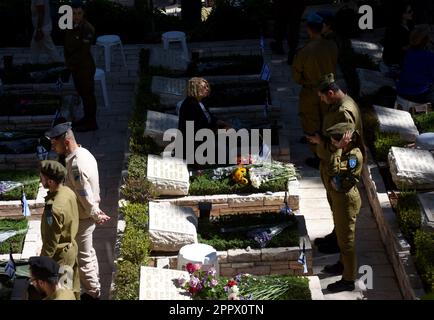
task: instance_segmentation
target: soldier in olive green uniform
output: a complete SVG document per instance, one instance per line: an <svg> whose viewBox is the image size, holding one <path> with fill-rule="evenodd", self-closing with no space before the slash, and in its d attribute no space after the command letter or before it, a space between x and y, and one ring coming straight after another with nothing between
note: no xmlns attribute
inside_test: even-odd
<svg viewBox="0 0 434 320"><path fill-rule="evenodd" d="M311 14L308 18L308 31L310 38L309 42L298 52L294 60L292 68L293 79L303 87L300 93L299 109L299 113L303 130L306 136L311 136L317 133L321 133L322 123L322 117L327 107L322 104L317 92L317 87L322 77L326 74L336 72L337 58L337 48L335 43L321 37L323 25L323 21L321 17L315 14ZM315 153L315 148L311 144L311 150Z"/></svg>
<svg viewBox="0 0 434 320"><path fill-rule="evenodd" d="M73 20L74 26L72 30L66 30L65 35L64 53L66 66L70 69L75 87L83 102L84 112L84 118L74 124L74 129L79 132L97 130L96 113L97 106L95 96L94 79L96 68L94 60L91 51L91 46L95 37L95 31L93 27L84 17L83 4L79 1L74 0L71 5L73 8Z"/></svg>
<svg viewBox="0 0 434 320"><path fill-rule="evenodd" d="M41 221L41 235L43 244L40 255L53 258L60 265L65 267L68 266L73 270L72 288L78 297L80 292L80 287L77 256L78 252L78 247L75 239L78 231L79 221L79 217L76 194L70 189L62 184L67 172L65 167L56 161L51 161L47 160L41 162L41 181L44 187L49 190L45 200L45 206Z"/></svg>
<svg viewBox="0 0 434 320"><path fill-rule="evenodd" d="M44 300L76 300L74 293L70 290L62 286L61 281L61 268L59 264L51 258L44 256L39 257L29 257L29 267L31 278L31 283L37 291L45 295Z"/></svg>
<svg viewBox="0 0 434 320"><path fill-rule="evenodd" d="M327 170L328 162L333 151L333 147L325 129L329 128L336 124L343 122L354 124L356 129L362 134L363 131L360 111L357 105L353 99L341 91L334 78L334 74L328 74L323 77L318 88L318 94L321 100L328 106L328 110L324 117L323 124L324 129L321 136L317 134L314 138L309 138L310 142L316 145L316 153L320 159L320 174L327 193L327 197L331 208L333 208L332 199L330 195L330 186L328 182ZM319 251L325 253L335 253L339 251L336 240L336 234L333 232L324 238L318 239L314 243L319 246Z"/></svg>
<svg viewBox="0 0 434 320"><path fill-rule="evenodd" d="M333 217L338 243L341 250L340 261L343 267L343 274L341 280L328 286L327 289L332 292L351 291L355 288L354 284L357 274L357 262L355 250L355 233L356 219L361 207L361 200L357 185L361 178L363 163L364 146L360 136L355 129L354 124L343 122L335 125L327 129L327 133L331 138L331 142L335 150L331 155L327 167L327 182L330 186L330 195L332 199L332 205Z"/></svg>

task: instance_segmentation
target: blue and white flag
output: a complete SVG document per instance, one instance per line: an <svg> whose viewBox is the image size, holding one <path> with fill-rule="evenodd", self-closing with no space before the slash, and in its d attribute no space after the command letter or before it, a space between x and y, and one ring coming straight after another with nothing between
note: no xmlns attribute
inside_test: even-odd
<svg viewBox="0 0 434 320"><path fill-rule="evenodd" d="M26 198L25 192L23 190L22 195L21 203L22 205L22 213L24 217L29 217L31 216L31 212L29 206L29 205Z"/></svg>
<svg viewBox="0 0 434 320"><path fill-rule="evenodd" d="M264 39L262 35L261 34L260 41L260 46L261 54L264 55L265 45Z"/></svg>
<svg viewBox="0 0 434 320"><path fill-rule="evenodd" d="M16 265L12 255L12 245L10 248L10 256L9 260L5 266L4 268L4 272L12 279L15 275L16 271Z"/></svg>
<svg viewBox="0 0 434 320"><path fill-rule="evenodd" d="M305 252L305 241L303 238L303 247L302 251L298 260L299 263L303 265L304 269L303 268L304 274L306 274L308 273L307 262Z"/></svg>

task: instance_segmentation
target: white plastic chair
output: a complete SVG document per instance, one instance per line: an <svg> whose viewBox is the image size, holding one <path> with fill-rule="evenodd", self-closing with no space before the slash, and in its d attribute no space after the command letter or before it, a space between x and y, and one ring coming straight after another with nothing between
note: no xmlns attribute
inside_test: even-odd
<svg viewBox="0 0 434 320"><path fill-rule="evenodd" d="M110 106L107 89L106 80L105 71L97 67L94 78L95 82L100 82L101 84L102 91L104 100L104 104L106 108L109 108Z"/></svg>
<svg viewBox="0 0 434 320"><path fill-rule="evenodd" d="M190 60L189 55L189 53L186 40L186 35L184 32L178 31L170 31L162 34L162 38L163 46L164 50L168 50L170 42L180 42L182 47L183 55L184 58L188 61Z"/></svg>
<svg viewBox="0 0 434 320"><path fill-rule="evenodd" d="M101 36L96 39L96 47L101 46L104 48L105 68L106 72L110 72L111 62L111 47L116 46L120 46L121 53L124 65L126 67L127 65L125 56L122 43L120 37L116 35L103 35L105 36Z"/></svg>

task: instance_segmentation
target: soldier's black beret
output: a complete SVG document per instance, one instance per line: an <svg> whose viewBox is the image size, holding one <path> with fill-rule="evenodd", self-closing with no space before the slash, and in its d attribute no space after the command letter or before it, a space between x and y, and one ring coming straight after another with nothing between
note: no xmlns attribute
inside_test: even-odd
<svg viewBox="0 0 434 320"><path fill-rule="evenodd" d="M46 256L35 256L29 258L29 264L31 272L33 277L40 280L54 280L54 281L58 280L59 274L59 269L60 267L58 263L51 258Z"/></svg>
<svg viewBox="0 0 434 320"><path fill-rule="evenodd" d="M67 171L65 167L60 163L56 161L50 160L43 160L45 161L41 161L41 173L47 177L51 179L60 181L64 179L66 175Z"/></svg>
<svg viewBox="0 0 434 320"><path fill-rule="evenodd" d="M50 139L58 137L64 134L69 130L72 129L72 125L71 122L64 122L66 123L62 123L55 126L50 130L45 133L45 136L49 138Z"/></svg>

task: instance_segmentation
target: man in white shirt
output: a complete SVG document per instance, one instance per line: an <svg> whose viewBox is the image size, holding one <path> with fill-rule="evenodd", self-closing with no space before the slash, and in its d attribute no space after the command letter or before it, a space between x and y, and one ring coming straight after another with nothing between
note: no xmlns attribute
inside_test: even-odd
<svg viewBox="0 0 434 320"><path fill-rule="evenodd" d="M79 250L78 255L78 260L80 271L80 277L81 287L84 292L81 296L81 300L99 299L100 295L99 268L95 250L93 246L93 232L97 224L101 224L111 219L99 208L100 198L100 194L98 168L96 160L92 154L86 149L77 144L73 133L71 129L71 122L58 124L45 134L51 140L52 148L58 155L66 155L66 165L67 173L65 181L65 185L72 189L76 194L78 202L79 218L79 226L76 238Z"/></svg>
<svg viewBox="0 0 434 320"><path fill-rule="evenodd" d="M57 62L62 61L54 43L51 37L52 26L52 22L50 14L50 7L49 0L31 0L31 6L32 20L34 31L31 42L32 60L33 63L39 63L39 57L42 52L48 55L50 62Z"/></svg>

